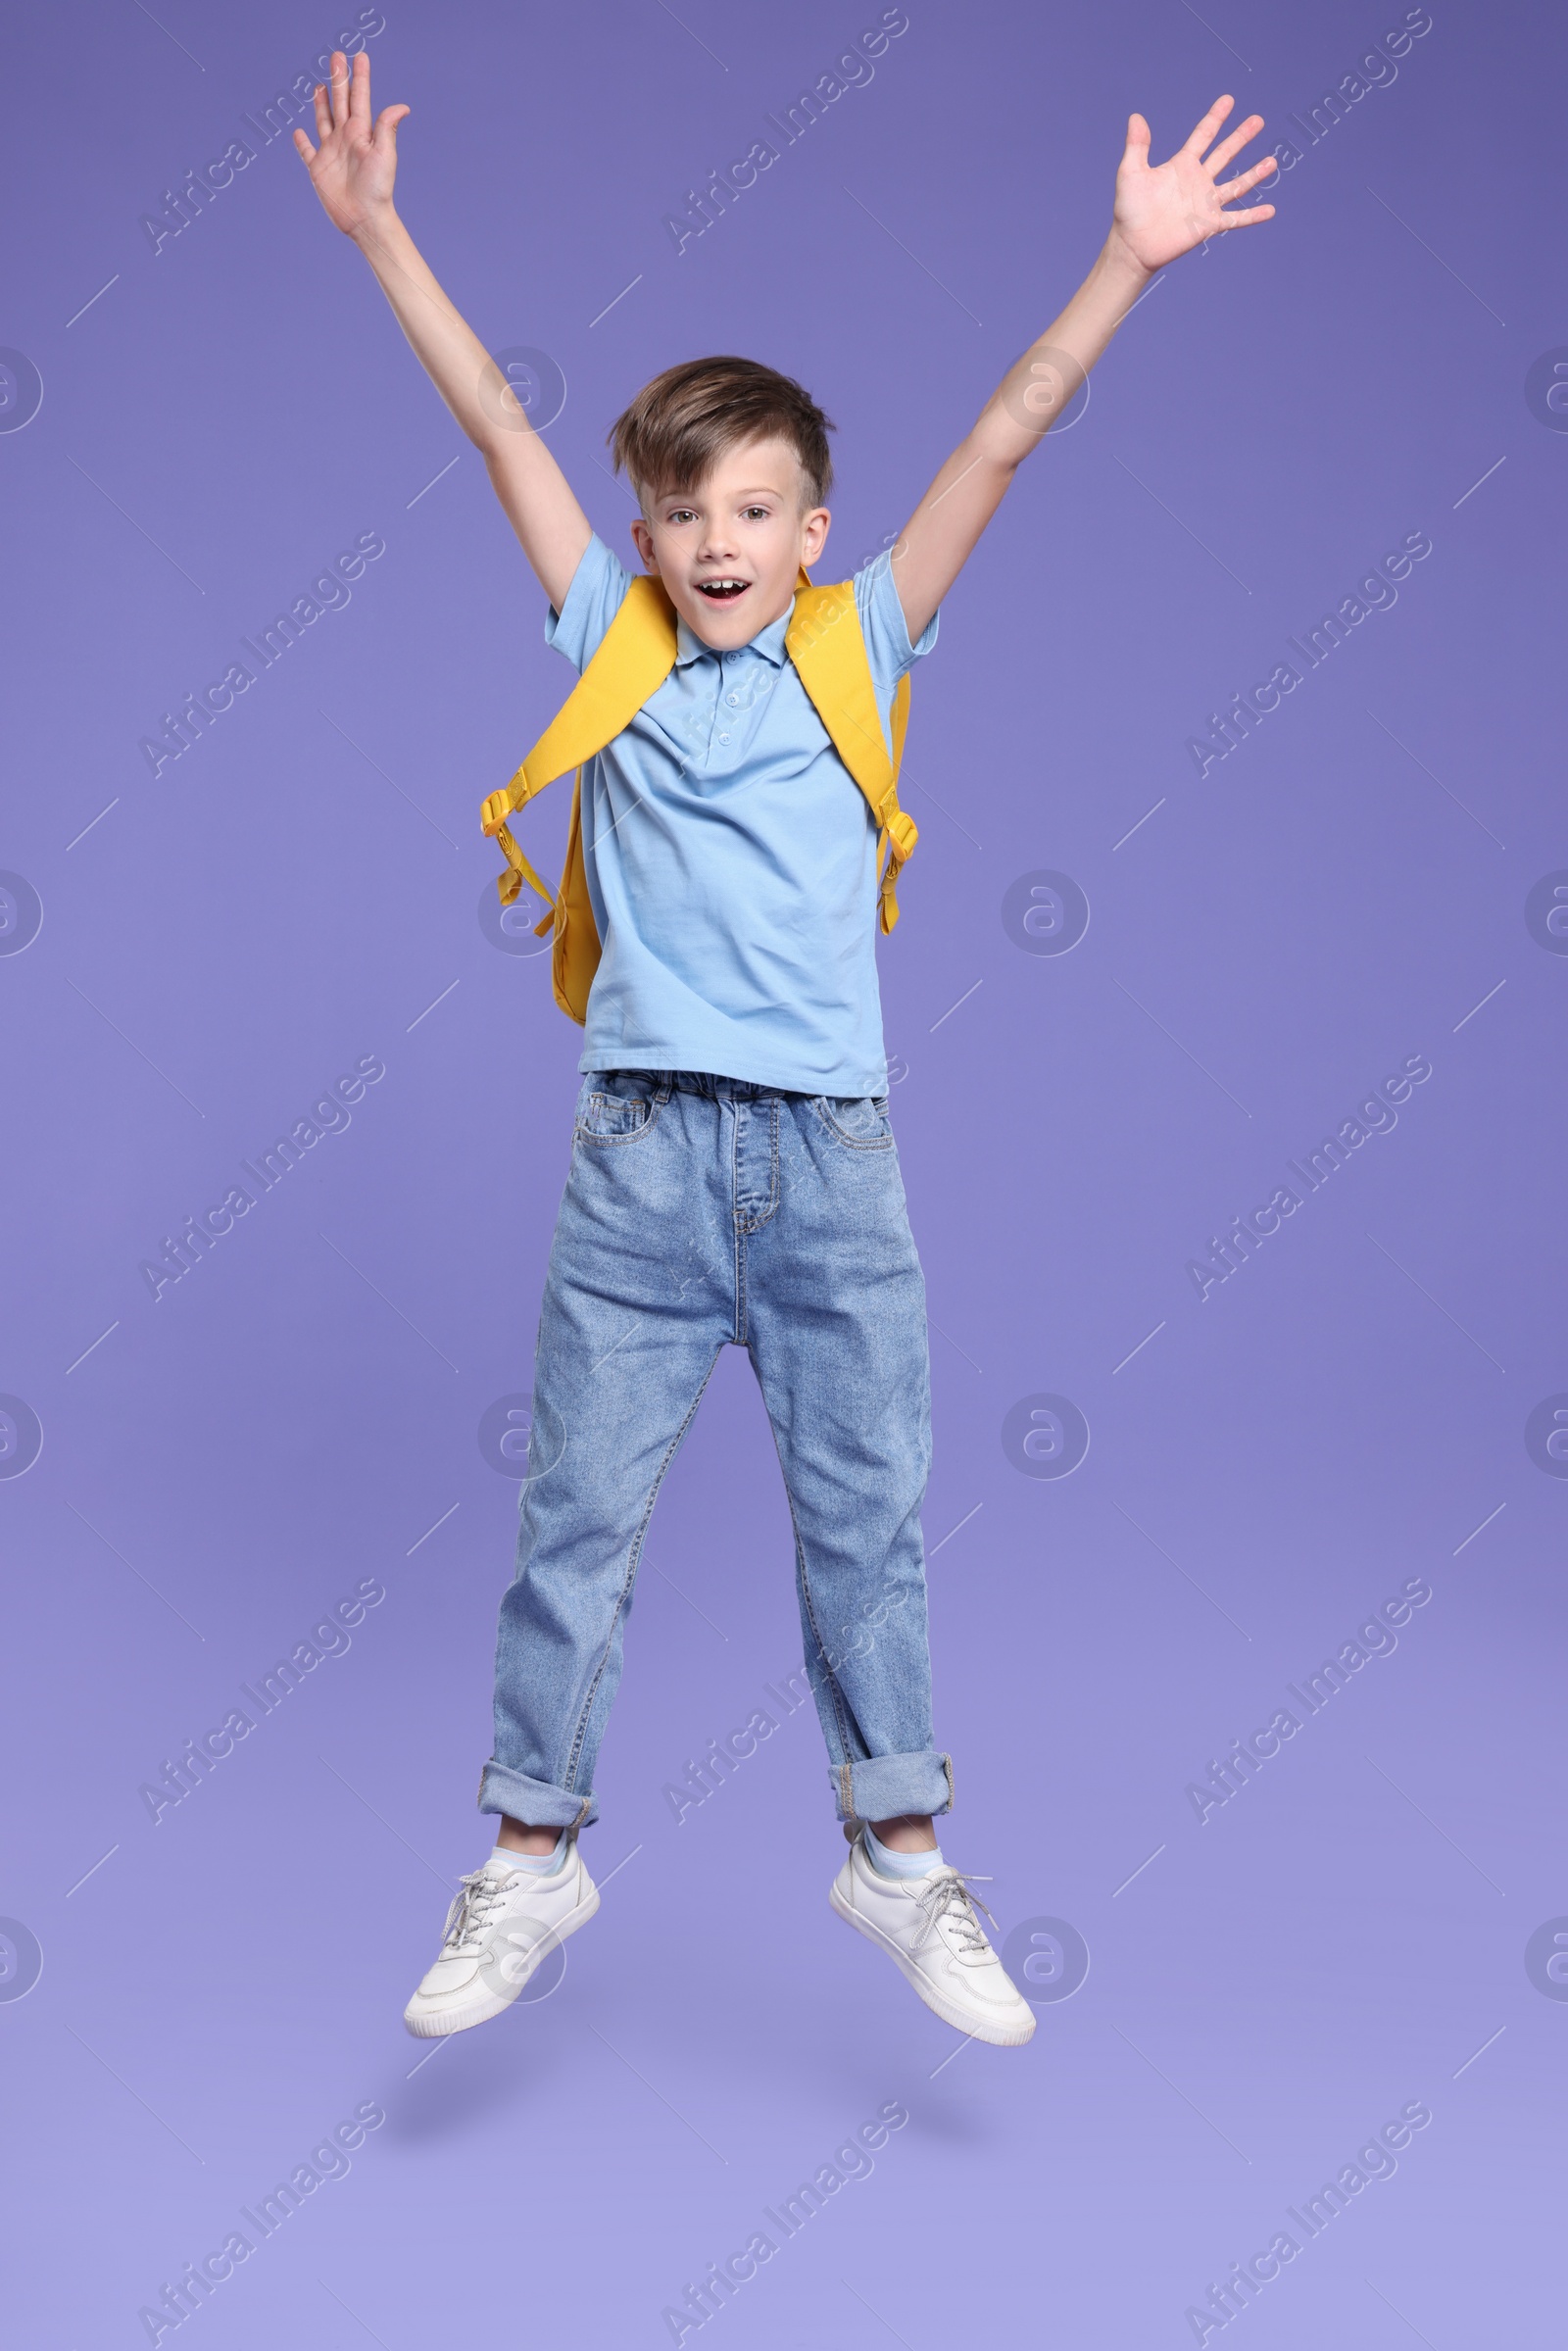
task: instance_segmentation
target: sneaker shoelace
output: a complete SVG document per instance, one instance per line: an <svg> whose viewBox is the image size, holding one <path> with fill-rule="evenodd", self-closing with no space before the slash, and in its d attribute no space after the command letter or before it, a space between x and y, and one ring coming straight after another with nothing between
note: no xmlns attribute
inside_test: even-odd
<svg viewBox="0 0 1568 2351"><path fill-rule="evenodd" d="M995 1956L976 1915L977 1907L997 1924L985 1901L970 1889L975 1883L991 1883L990 1877L969 1877L948 1866L934 1874L930 1886L913 1897L925 1920L924 1928L913 1948L917 1952L932 1938L941 1937L961 1961L974 1961Z"/></svg>
<svg viewBox="0 0 1568 2351"><path fill-rule="evenodd" d="M454 1957L481 1943L506 1887L501 1882L481 1868L461 1879L461 1890L450 1907L443 1941L443 1949Z"/></svg>

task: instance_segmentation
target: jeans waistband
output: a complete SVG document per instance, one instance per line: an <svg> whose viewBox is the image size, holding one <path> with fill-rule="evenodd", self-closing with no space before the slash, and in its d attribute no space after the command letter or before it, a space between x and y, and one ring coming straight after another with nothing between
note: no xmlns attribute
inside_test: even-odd
<svg viewBox="0 0 1568 2351"><path fill-rule="evenodd" d="M716 1099L754 1100L782 1095L788 1090L771 1085L707 1072L683 1070L625 1070L613 1073L622 1077L635 1077L646 1080L651 1091L667 1093L677 1091Z"/></svg>
<svg viewBox="0 0 1568 2351"><path fill-rule="evenodd" d="M830 1088L793 1089L767 1082L749 1081L721 1074L704 1071L652 1069L629 1065L589 1073L590 1077L628 1079L645 1085L651 1095L666 1101L672 1092L689 1093L714 1100L733 1099L742 1101L780 1100L811 1101L831 1092ZM857 1099L834 1093L831 1099ZM873 1099L884 1100L885 1087Z"/></svg>

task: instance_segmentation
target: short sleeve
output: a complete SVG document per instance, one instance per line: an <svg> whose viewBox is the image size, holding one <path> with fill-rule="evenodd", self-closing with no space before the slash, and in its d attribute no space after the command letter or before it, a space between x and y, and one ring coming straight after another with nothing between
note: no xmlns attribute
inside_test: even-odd
<svg viewBox="0 0 1568 2351"><path fill-rule="evenodd" d="M597 651L627 593L631 575L595 533L584 551L559 613L552 607L545 622L545 642L563 653L580 674Z"/></svg>
<svg viewBox="0 0 1568 2351"><path fill-rule="evenodd" d="M854 576L858 612L879 699L885 704L904 675L934 647L938 635L939 614L934 614L916 643L911 643L893 576L890 556L884 551Z"/></svg>

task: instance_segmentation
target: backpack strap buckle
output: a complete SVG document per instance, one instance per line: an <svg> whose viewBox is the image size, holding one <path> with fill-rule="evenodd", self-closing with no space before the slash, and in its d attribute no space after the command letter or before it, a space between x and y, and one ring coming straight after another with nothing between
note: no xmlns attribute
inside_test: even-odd
<svg viewBox="0 0 1568 2351"><path fill-rule="evenodd" d="M905 862L911 854L918 838L918 829L911 817L906 812L895 808L885 820L891 857L898 864Z"/></svg>
<svg viewBox="0 0 1568 2351"><path fill-rule="evenodd" d="M486 795L481 805L481 830L486 837L499 838L505 828L507 817L514 811L511 787Z"/></svg>

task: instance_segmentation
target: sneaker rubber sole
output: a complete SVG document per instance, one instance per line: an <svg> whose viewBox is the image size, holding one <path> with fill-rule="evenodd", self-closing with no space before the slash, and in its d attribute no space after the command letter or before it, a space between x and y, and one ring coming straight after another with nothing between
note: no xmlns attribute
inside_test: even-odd
<svg viewBox="0 0 1568 2351"><path fill-rule="evenodd" d="M836 1882L829 1888L830 1905L844 1921L890 1956L926 2005L955 2030L997 2046L1022 2046L1034 2035L1035 2020L1031 2013L1026 2025L1008 2028L983 2021L976 2023L968 2014L943 1996L908 1958L895 1940L855 1910L841 1895Z"/></svg>
<svg viewBox="0 0 1568 2351"><path fill-rule="evenodd" d="M600 1905L599 1889L594 1886L586 1898L552 1929L536 1947L526 1974L514 1990L503 1993L488 1991L457 2008L417 2015L406 2010L404 2020L406 2030L415 2037L440 2038L473 2028L496 2017L514 2005L546 1958L596 1913Z"/></svg>

